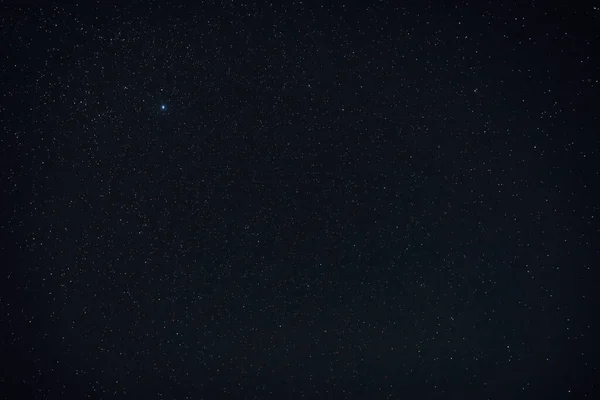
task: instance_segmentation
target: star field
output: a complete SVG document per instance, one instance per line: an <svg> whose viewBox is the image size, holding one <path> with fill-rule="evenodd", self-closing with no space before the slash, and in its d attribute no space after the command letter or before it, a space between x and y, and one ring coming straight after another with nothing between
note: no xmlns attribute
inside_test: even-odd
<svg viewBox="0 0 600 400"><path fill-rule="evenodd" d="M516 3L460 4L382 1L372 5L315 6L300 2L254 6L234 3L94 2L76 5L2 5L0 11L0 121L2 272L3 289L0 295L0 398L55 399L268 399L504 399L595 398L598 392L597 300L599 144L599 10L595 7Z"/></svg>

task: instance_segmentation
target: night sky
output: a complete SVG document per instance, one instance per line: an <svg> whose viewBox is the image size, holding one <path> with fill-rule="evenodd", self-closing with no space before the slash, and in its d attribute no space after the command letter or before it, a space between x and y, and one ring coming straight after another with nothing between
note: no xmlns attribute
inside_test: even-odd
<svg viewBox="0 0 600 400"><path fill-rule="evenodd" d="M0 257L0 399L578 399L598 396L598 299L600 144L600 5L572 4L554 8L553 2L370 2L328 6L288 1L271 5L150 2L66 2L61 6L20 1L0 5Z"/></svg>

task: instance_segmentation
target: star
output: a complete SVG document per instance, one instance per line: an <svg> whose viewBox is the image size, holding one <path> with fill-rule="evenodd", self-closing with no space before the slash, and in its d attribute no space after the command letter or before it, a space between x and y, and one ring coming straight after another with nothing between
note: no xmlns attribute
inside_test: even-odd
<svg viewBox="0 0 600 400"><path fill-rule="evenodd" d="M161 108L162 111L165 111L166 109L166 105L162 104L160 108Z"/></svg>

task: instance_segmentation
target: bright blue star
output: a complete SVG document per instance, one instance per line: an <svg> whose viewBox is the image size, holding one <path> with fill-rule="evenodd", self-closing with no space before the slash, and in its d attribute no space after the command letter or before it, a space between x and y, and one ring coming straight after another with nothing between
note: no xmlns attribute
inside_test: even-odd
<svg viewBox="0 0 600 400"><path fill-rule="evenodd" d="M164 105L161 105L161 110L164 111L166 110L166 105L162 104Z"/></svg>

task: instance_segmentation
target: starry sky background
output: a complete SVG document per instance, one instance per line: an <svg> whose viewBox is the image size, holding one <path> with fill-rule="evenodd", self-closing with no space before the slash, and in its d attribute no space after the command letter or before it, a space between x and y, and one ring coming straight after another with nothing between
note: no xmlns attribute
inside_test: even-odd
<svg viewBox="0 0 600 400"><path fill-rule="evenodd" d="M541 2L402 2L318 6L289 1L279 5L147 2L89 2L60 6L5 2L0 9L0 148L2 284L0 299L1 398L174 398L439 398L486 399L591 398L599 392L592 377L598 373L597 326L598 241L600 7L573 4L557 7Z"/></svg>

